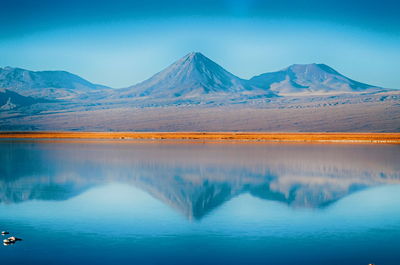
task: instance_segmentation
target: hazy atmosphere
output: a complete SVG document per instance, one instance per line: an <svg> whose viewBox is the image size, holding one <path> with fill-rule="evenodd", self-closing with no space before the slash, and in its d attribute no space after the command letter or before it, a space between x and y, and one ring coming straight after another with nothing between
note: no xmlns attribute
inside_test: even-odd
<svg viewBox="0 0 400 265"><path fill-rule="evenodd" d="M188 53L194 51L202 52L231 72L246 79L264 72L277 71L291 64L323 63L356 80L386 88L400 88L400 77L398 73L400 58L400 3L395 0L372 1L316 0L290 0L276 1L247 0L148 1L108 0L88 1L15 0L0 2L0 66L22 67L31 70L66 70L94 82L117 88L126 87L146 79Z"/></svg>

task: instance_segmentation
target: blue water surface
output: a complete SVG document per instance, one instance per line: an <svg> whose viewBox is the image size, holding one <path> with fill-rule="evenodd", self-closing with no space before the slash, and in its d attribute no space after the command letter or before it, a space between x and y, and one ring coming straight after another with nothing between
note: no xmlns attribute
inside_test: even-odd
<svg viewBox="0 0 400 265"><path fill-rule="evenodd" d="M14 140L0 140L0 230L5 230L24 240L8 246L0 246L1 261L17 264L288 264L400 264L400 145L353 145L202 143L167 142Z"/></svg>

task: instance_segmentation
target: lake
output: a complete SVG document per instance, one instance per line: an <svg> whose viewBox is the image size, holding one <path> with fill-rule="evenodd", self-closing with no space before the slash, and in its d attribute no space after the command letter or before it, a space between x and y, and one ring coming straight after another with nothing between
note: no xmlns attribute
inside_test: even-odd
<svg viewBox="0 0 400 265"><path fill-rule="evenodd" d="M8 140L0 140L0 230L5 230L24 240L10 246L0 245L1 261L16 264L260 264L359 264L400 265L400 145L319 144L208 143L134 141L34 140Z"/></svg>

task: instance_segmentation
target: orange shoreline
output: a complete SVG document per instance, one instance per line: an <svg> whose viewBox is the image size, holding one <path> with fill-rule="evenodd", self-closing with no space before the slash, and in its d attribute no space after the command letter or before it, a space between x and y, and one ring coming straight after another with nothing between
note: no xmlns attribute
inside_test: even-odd
<svg viewBox="0 0 400 265"><path fill-rule="evenodd" d="M285 142L308 142L331 143L379 143L400 144L400 133L335 133L303 132L299 133L273 132L0 132L0 138L37 139L99 139L138 140L191 140L214 141L240 141Z"/></svg>

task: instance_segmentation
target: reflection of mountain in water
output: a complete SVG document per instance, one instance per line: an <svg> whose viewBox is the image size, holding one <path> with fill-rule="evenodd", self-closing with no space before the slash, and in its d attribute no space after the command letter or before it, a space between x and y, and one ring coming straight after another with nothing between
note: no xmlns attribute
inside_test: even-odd
<svg viewBox="0 0 400 265"><path fill-rule="evenodd" d="M0 168L0 203L13 203L36 199L43 200L64 200L75 196L92 187L115 182L137 186L181 212L189 218L199 219L223 203L240 194L247 193L262 199L279 201L294 207L322 207L358 190L379 185L392 184L400 184L400 167L396 160L400 152L399 146L355 145L240 145L230 144L201 145L169 144L140 144L49 143L32 142L28 143L4 142L0 143L0 160L4 166Z"/></svg>

